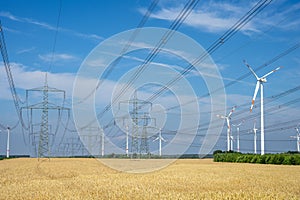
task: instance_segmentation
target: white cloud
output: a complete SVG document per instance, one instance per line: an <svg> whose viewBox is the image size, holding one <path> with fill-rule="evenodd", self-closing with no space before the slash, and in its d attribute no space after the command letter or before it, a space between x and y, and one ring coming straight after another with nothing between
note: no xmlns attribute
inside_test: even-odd
<svg viewBox="0 0 300 200"><path fill-rule="evenodd" d="M57 30L56 29L56 27L52 25L45 22L42 22L34 19L21 17L16 16L8 12L0 12L0 16L3 17L5 17L11 20L23 23L27 23L33 25L38 26L41 28L53 31ZM89 34L78 32L74 30L62 28L58 28L58 31L62 32L79 37L84 39L88 39L97 40L95 41L103 40L103 37L100 36L96 34Z"/></svg>
<svg viewBox="0 0 300 200"><path fill-rule="evenodd" d="M38 56L41 60L45 62L49 62L54 61L52 62L63 61L71 61L78 60L78 58L72 55L64 53L58 54L60 53L53 53L55 54L48 53L50 54L38 55Z"/></svg>
<svg viewBox="0 0 300 200"><path fill-rule="evenodd" d="M36 49L34 48L36 47L30 47L32 48L27 48L19 50L15 53L20 54L21 54L30 52Z"/></svg>
<svg viewBox="0 0 300 200"><path fill-rule="evenodd" d="M202 31L215 33L219 33L227 30L231 27L255 5L251 1L230 3L226 2L219 2L205 1L190 13L190 14L183 23L188 26L193 27ZM247 23L241 30L242 33L247 35L254 32L260 32L264 26L273 26L276 28L288 30L299 29L300 20L291 16L294 15L300 10L300 3L292 4L294 5L287 4L283 1L280 1L267 6L269 8L264 10L260 14ZM183 5L177 5L173 6L163 7L159 10L151 14L151 18L163 20L172 21L176 19L183 7ZM145 14L145 9L139 9L139 13Z"/></svg>
<svg viewBox="0 0 300 200"><path fill-rule="evenodd" d="M228 29L241 17L243 12L246 9L227 3L206 3L210 5L202 5L197 9L193 10L184 22L184 24L204 31L211 32L220 32ZM155 13L151 15L152 18L165 20L172 21L176 19L183 7L182 5L177 7L163 8ZM258 32L257 28L251 23L243 28L243 31L251 31ZM140 12L144 12L142 9ZM249 6L245 7L248 8Z"/></svg>
<svg viewBox="0 0 300 200"><path fill-rule="evenodd" d="M298 16L298 14L300 10L300 3L297 3L292 5L286 4L288 5L281 4L286 2L282 1L281 3L280 0L276 6L280 8L278 10L274 9L269 10L271 11L265 12L263 13L259 20L256 21L262 24L271 26L282 29L286 31L298 31L299 29L300 22L299 17L294 17L292 16L294 15Z"/></svg>
<svg viewBox="0 0 300 200"><path fill-rule="evenodd" d="M37 70L35 71L26 71L27 67L21 64L17 63L12 63L10 64L14 82L17 90L21 96L24 95L26 89L41 87L44 85L45 77L45 72ZM71 96L73 85L73 81L76 75L68 73L48 73L48 83L50 87L54 87L59 89L66 90L67 96ZM1 82L0 89L2 92L1 99L12 99L8 84L5 69L2 63L0 66L1 76L0 74ZM63 79L63 84L61 83Z"/></svg>
<svg viewBox="0 0 300 200"><path fill-rule="evenodd" d="M11 20L15 21L19 21L20 22L24 20L22 20L8 12L0 12L0 16L5 17Z"/></svg>

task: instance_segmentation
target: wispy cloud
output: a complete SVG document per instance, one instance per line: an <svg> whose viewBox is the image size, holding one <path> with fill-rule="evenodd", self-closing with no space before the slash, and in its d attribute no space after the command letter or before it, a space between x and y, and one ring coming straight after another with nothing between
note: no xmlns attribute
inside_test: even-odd
<svg viewBox="0 0 300 200"><path fill-rule="evenodd" d="M41 60L45 62L49 62L66 61L74 61L79 59L77 57L70 54L62 53L61 54L57 53L53 54L49 53L50 54L38 55Z"/></svg>
<svg viewBox="0 0 300 200"><path fill-rule="evenodd" d="M244 9L238 6L233 5L228 3L206 3L210 5L202 5L197 9L193 10L184 22L185 25L189 26L209 32L218 32L223 31L231 27L239 18ZM175 20L178 15L184 6L178 6L176 7L162 8L156 12L151 15L152 18L166 20L171 21ZM258 31L254 25L251 23L244 27L243 31ZM145 12L141 8L140 12Z"/></svg>
<svg viewBox="0 0 300 200"><path fill-rule="evenodd" d="M264 24L277 27L286 31L298 31L300 26L300 20L298 16L300 9L300 3L296 3L292 5L288 5L282 4L285 2L283 1L279 1L277 5L278 9L279 10L273 9L272 8L269 12L265 12L262 16L258 21L262 24Z"/></svg>
<svg viewBox="0 0 300 200"><path fill-rule="evenodd" d="M10 63L12 73L16 89L19 90L23 90L31 88L35 88L44 85L45 73L44 71L37 70L33 70L35 71L27 70L31 68L18 63ZM53 87L65 90L67 91L67 94L70 98L71 94L75 75L70 73L50 73L49 71L48 76L48 81L50 86ZM11 96L8 84L4 67L2 63L0 63L0 77L3 82L1 82L0 87L1 91L3 91L5 95L1 95L0 99L11 99ZM61 80L64 80L64 84L61 84Z"/></svg>
<svg viewBox="0 0 300 200"><path fill-rule="evenodd" d="M3 26L2 28L6 31L5 32L7 31L12 33L21 34L22 34L22 32L14 29L8 28Z"/></svg>
<svg viewBox="0 0 300 200"><path fill-rule="evenodd" d="M185 25L207 32L218 33L227 30L241 18L253 5L253 1L246 1L237 3L205 1L190 13L190 14L184 22ZM300 21L298 17L292 19L286 20L288 16L295 15L300 9L300 3L295 4L287 6L284 2L284 1L276 2L276 5L270 7L252 20L241 29L241 33L247 34L255 32L261 32L262 27L266 26L275 26L276 28L285 29L287 30L299 27ZM184 5L178 5L171 7L163 7L159 10L151 14L151 18L156 19L171 21L175 20L178 15L182 9ZM144 13L146 9L139 9L139 13ZM280 24L275 23L285 20L285 22Z"/></svg>
<svg viewBox="0 0 300 200"><path fill-rule="evenodd" d="M34 19L16 16L12 14L9 12L0 12L0 16L3 17L10 19L10 20L22 23L26 23L37 26L41 28L46 29L51 31L55 31L56 29L56 27L52 25L45 22L39 21ZM72 35L85 39L96 40L96 41L103 40L103 37L100 36L96 34L90 34L78 32L74 30L62 28L59 28L58 30L67 34Z"/></svg>
<svg viewBox="0 0 300 200"><path fill-rule="evenodd" d="M28 48L22 49L16 52L17 54L21 54L30 52L36 49L34 48L36 47L30 47L32 48Z"/></svg>

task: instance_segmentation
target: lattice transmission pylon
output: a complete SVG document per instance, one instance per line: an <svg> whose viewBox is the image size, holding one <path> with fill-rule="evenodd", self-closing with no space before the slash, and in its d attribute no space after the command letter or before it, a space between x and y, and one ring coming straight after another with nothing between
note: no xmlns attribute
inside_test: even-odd
<svg viewBox="0 0 300 200"><path fill-rule="evenodd" d="M47 75L48 74L46 74L44 86L42 87L26 90L26 102L29 102L29 97L30 93L34 92L38 93L42 93L42 101L34 104L23 107L21 108L30 111L31 115L29 117L30 127L33 127L34 121L33 123L32 111L35 110L40 110L41 112L41 118L39 135L38 140L38 144L36 144L34 140L33 145L38 145L38 147L34 146L37 150L36 154L38 158L46 158L51 156L51 150L49 142L49 110L53 110L60 114L60 112L65 110L69 112L70 112L70 109L63 106L62 102L62 106L57 105L49 101L49 94L51 93L55 94L56 93L61 93L63 102L65 99L65 91L63 90L58 89L54 88L48 86ZM55 95L56 98L60 95ZM59 119L58 122L57 126L59 126ZM29 129L32 130L33 128ZM30 135L32 135L31 132Z"/></svg>

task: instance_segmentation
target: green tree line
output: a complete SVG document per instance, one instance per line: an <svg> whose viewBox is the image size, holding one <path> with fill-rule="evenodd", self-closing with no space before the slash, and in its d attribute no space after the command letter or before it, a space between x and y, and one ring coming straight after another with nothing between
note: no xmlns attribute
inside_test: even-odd
<svg viewBox="0 0 300 200"><path fill-rule="evenodd" d="M236 152L225 152L218 150L214 152L213 157L214 162L226 162L247 163L251 163L266 164L287 165L300 165L300 155L299 153L291 152L275 154L267 154L263 155L255 154L244 154Z"/></svg>

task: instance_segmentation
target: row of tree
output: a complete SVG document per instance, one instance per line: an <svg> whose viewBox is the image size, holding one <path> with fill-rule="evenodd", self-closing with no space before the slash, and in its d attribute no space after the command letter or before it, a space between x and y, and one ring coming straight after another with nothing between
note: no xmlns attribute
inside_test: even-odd
<svg viewBox="0 0 300 200"><path fill-rule="evenodd" d="M300 165L300 154L295 152L291 152L276 154L267 154L263 155L253 154L244 154L236 152L225 152L218 150L214 152L213 157L214 161L217 162L226 162L247 163L254 163L263 164L292 165Z"/></svg>

